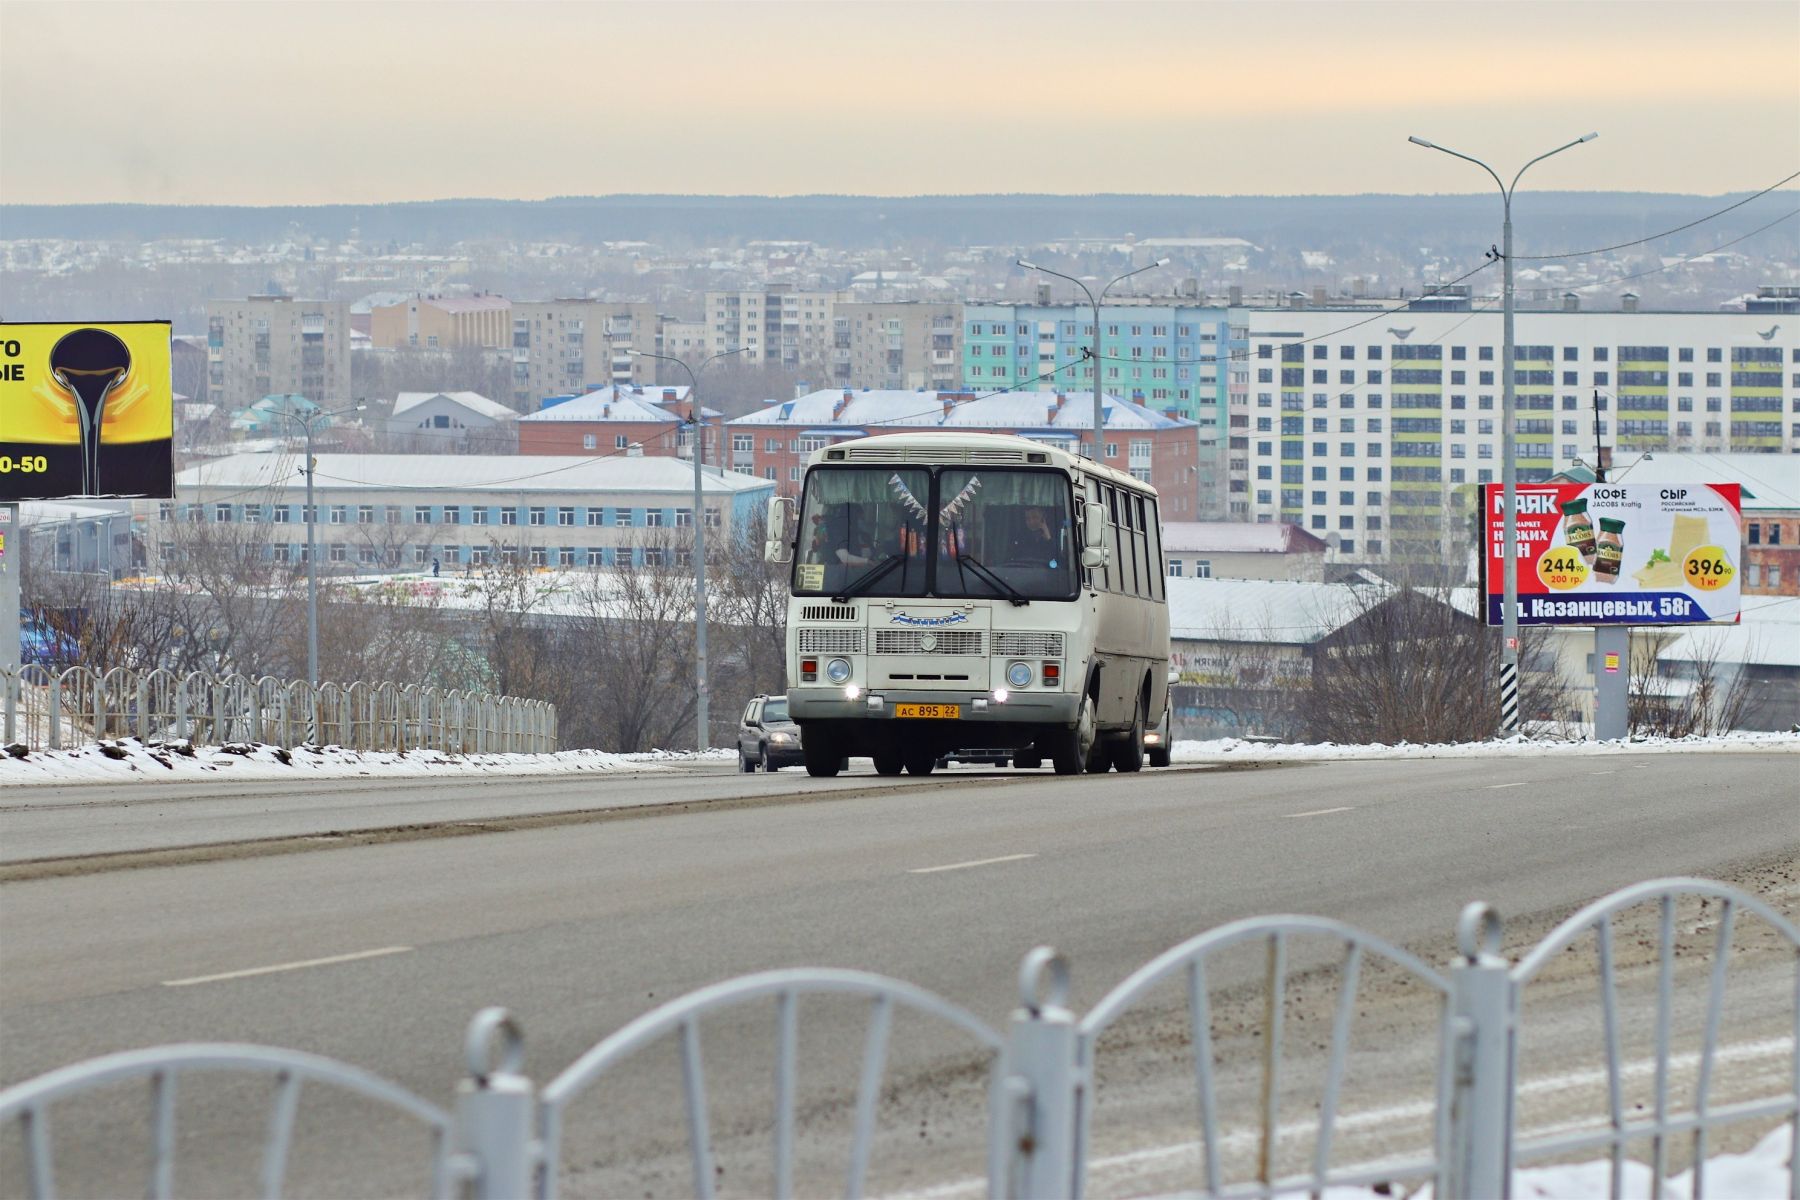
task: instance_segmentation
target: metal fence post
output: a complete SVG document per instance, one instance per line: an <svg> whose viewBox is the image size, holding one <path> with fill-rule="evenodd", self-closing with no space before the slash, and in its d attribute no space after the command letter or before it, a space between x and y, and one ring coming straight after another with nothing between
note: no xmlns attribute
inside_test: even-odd
<svg viewBox="0 0 1800 1200"><path fill-rule="evenodd" d="M1447 1194L1465 1200L1502 1200L1510 1194L1513 1101L1511 1052L1516 1020L1514 989L1508 964L1500 952L1502 922L1492 906L1475 901L1464 908L1457 927L1458 958L1451 965L1453 1044L1450 1155Z"/></svg>
<svg viewBox="0 0 1800 1200"><path fill-rule="evenodd" d="M457 1084L456 1150L470 1160L464 1193L468 1200L518 1200L536 1194L533 1178L536 1157L534 1139L536 1100L531 1081L518 1072L523 1063L522 1033L507 1009L492 1006L476 1014L466 1035L465 1052L469 1076ZM498 1039L498 1063L491 1062L496 1035Z"/></svg>
<svg viewBox="0 0 1800 1200"><path fill-rule="evenodd" d="M1078 1034L1074 1016L1067 1008L1068 968L1065 960L1050 947L1037 947L1024 958L1019 973L1020 1006L1011 1016L1007 1051L1005 1100L1009 1109L999 1124L1008 1142L1005 1196L1016 1198L1068 1197L1078 1195L1076 1172L1080 1086L1078 1071Z"/></svg>

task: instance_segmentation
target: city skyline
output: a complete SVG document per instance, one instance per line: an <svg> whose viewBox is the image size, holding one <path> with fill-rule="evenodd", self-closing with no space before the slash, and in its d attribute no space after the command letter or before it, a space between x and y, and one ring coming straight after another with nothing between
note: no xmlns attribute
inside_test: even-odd
<svg viewBox="0 0 1800 1200"><path fill-rule="evenodd" d="M5 203L369 203L475 196L519 199L624 193L917 195L1009 192L1187 194L1479 193L1493 186L1476 168L1407 145L1413 133L1486 159L1502 171L1595 128L1601 141L1533 170L1537 190L1750 191L1788 172L1800 141L1800 5L1784 3L1496 4L823 4L361 5L38 4L0 4L0 173ZM70 79L65 59L75 46L110 69Z"/></svg>

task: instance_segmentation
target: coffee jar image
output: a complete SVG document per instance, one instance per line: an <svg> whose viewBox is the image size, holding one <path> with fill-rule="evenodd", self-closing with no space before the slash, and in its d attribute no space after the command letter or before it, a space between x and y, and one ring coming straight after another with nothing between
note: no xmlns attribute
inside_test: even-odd
<svg viewBox="0 0 1800 1200"><path fill-rule="evenodd" d="M1575 549L1589 566L1593 565L1596 548L1596 537L1592 520L1587 510L1588 503L1585 496L1564 502L1560 506L1563 516L1563 531L1565 544Z"/></svg>
<svg viewBox="0 0 1800 1200"><path fill-rule="evenodd" d="M1600 531L1596 539L1593 572L1594 582L1604 584L1617 584L1620 574L1624 555L1622 536L1626 521L1614 518L1600 518Z"/></svg>

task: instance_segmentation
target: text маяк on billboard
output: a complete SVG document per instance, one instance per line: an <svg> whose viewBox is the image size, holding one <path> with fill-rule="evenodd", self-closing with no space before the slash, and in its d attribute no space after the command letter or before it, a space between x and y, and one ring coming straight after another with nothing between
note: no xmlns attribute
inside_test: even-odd
<svg viewBox="0 0 1800 1200"><path fill-rule="evenodd" d="M0 323L0 501L94 497L171 498L173 494L170 324L164 320L92 323Z"/></svg>
<svg viewBox="0 0 1800 1200"><path fill-rule="evenodd" d="M1738 621L1741 607L1739 577L1742 518L1738 484L1653 485L1561 483L1517 485L1518 623L1544 625L1672 625ZM1482 485L1485 539L1483 576L1488 624L1504 624L1504 525L1501 484Z"/></svg>

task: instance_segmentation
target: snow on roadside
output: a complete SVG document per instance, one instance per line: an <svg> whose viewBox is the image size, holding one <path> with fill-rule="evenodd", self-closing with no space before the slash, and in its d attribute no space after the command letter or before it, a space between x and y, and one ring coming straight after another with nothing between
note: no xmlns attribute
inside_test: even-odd
<svg viewBox="0 0 1800 1200"><path fill-rule="evenodd" d="M1649 753L1800 753L1800 733L1737 732L1718 736L1609 742L1531 741L1422 745L1410 743L1361 745L1279 743L1228 738L1208 741L1176 740L1171 748L1174 762L1211 763L1254 760L1317 761L1364 759L1583 756Z"/></svg>
<svg viewBox="0 0 1800 1200"><path fill-rule="evenodd" d="M261 744L193 748L191 756L170 746L149 746L129 739L59 751L32 751L22 759L0 754L0 785L99 783L141 780L348 778L495 775L524 776L659 770L672 756L612 754L594 750L577 750L546 754L450 754L435 750L361 753L334 746L288 750Z"/></svg>

